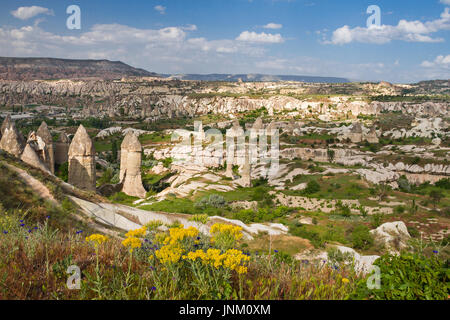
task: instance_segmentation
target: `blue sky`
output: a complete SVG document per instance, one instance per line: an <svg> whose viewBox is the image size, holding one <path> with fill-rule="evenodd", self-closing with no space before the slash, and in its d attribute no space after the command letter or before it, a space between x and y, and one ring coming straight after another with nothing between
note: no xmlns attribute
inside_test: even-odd
<svg viewBox="0 0 450 320"><path fill-rule="evenodd" d="M39 56L120 60L131 65L160 73L252 73L308 75L345 77L355 80L384 80L394 82L413 82L421 80L450 78L450 0L351 0L347 1L325 0L150 0L107 1L28 0L24 1L3 1L0 16L0 56ZM81 8L81 30L68 30L66 8L74 3ZM377 5L381 11L381 26L367 28L366 21L369 16L366 12L369 5Z"/></svg>

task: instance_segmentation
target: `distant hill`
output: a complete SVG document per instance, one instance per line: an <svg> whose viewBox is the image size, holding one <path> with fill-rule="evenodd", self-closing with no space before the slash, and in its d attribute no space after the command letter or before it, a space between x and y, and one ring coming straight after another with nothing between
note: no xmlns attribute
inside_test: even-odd
<svg viewBox="0 0 450 320"><path fill-rule="evenodd" d="M123 77L157 77L157 74L142 69L134 68L120 61L98 60L79 60L48 58L28 58L0 57L0 79L7 80L33 80L64 79L95 78L110 80L115 79L119 79Z"/></svg>
<svg viewBox="0 0 450 320"><path fill-rule="evenodd" d="M293 81L315 83L346 83L351 81L345 78L329 77L306 76L294 75L275 75L253 74L178 74L176 75L163 75L163 76L175 79L186 80L214 81L223 81L236 82L240 80L247 82L281 81Z"/></svg>

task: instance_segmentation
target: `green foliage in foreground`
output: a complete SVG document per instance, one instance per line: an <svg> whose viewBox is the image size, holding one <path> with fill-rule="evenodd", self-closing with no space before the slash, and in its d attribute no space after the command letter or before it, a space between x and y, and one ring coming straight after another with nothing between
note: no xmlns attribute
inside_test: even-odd
<svg viewBox="0 0 450 320"><path fill-rule="evenodd" d="M450 270L449 267L449 261L444 262L435 257L429 257L419 254L406 253L399 256L391 255L385 255L376 260L374 264L380 268L381 276L381 289L368 290L366 283L367 278L360 281L354 294L350 298L357 299L390 300L444 300L448 298L450 288L449 283Z"/></svg>

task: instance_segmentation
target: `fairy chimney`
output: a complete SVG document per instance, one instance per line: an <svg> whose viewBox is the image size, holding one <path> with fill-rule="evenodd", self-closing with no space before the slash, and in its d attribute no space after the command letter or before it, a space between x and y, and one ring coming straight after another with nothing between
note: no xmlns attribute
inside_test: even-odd
<svg viewBox="0 0 450 320"><path fill-rule="evenodd" d="M242 187L251 187L251 165L250 163L249 150L247 146L245 149L245 159L244 164L242 168L240 183Z"/></svg>
<svg viewBox="0 0 450 320"><path fill-rule="evenodd" d="M379 143L379 138L378 138L376 130L374 126L372 126L369 131L365 136L365 140L366 140L370 143Z"/></svg>
<svg viewBox="0 0 450 320"><path fill-rule="evenodd" d="M0 149L1 149L15 156L16 157L20 157L24 149L24 139L20 132L18 131L13 122L9 122L5 127L2 137L0 141ZM3 131L3 125L2 128Z"/></svg>
<svg viewBox="0 0 450 320"><path fill-rule="evenodd" d="M21 160L29 165L39 169L50 174L51 173L47 167L42 161L38 154L38 153L35 148L34 141L28 141L24 150L24 151L21 156Z"/></svg>
<svg viewBox="0 0 450 320"><path fill-rule="evenodd" d="M69 164L69 175L68 182L73 185L79 188L94 191L96 190L96 178L95 155L94 145L85 128L81 125L80 125L70 145L68 154Z"/></svg>
<svg viewBox="0 0 450 320"><path fill-rule="evenodd" d="M363 132L361 124L358 122L354 122L352 126L349 135L350 140L354 143L357 143L362 142L363 138Z"/></svg>
<svg viewBox="0 0 450 320"><path fill-rule="evenodd" d="M54 143L54 158L55 164L56 164L60 165L65 163L68 162L68 153L70 144L70 140L64 132L61 132L59 136L59 140Z"/></svg>
<svg viewBox="0 0 450 320"><path fill-rule="evenodd" d="M36 136L40 137L44 142L45 143L45 147L43 155L43 161L51 172L54 173L54 150L53 139L49 129L46 123L46 122L43 121L38 129L36 133Z"/></svg>
<svg viewBox="0 0 450 320"><path fill-rule="evenodd" d="M3 135L5 130L10 126L11 122L11 116L8 114L4 120L1 127L0 132L0 139Z"/></svg>
<svg viewBox="0 0 450 320"><path fill-rule="evenodd" d="M121 145L121 157L120 164L121 162L120 178L123 183L123 187L122 191L127 195L141 198L145 198L146 192L142 184L141 171L141 167L142 147L136 135L130 131L125 137Z"/></svg>

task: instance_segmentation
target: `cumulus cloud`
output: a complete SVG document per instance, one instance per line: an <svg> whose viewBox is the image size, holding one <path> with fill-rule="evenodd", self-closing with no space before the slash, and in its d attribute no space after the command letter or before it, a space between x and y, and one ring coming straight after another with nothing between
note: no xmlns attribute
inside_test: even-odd
<svg viewBox="0 0 450 320"><path fill-rule="evenodd" d="M441 3L448 5L450 5L450 0L440 0Z"/></svg>
<svg viewBox="0 0 450 320"><path fill-rule="evenodd" d="M257 59L265 54L265 48L259 45L233 39L225 39L211 40L204 38L195 38L189 37L191 31L196 31L195 25L175 26L157 29L141 29L119 24L98 24L81 33L65 35L46 31L36 25L18 28L10 27L0 27L0 56L46 56L79 59L99 59L120 60L131 65L144 68L151 71L169 73L187 72L194 73L206 73L212 70L219 72L232 72L233 65L242 64L233 71L245 70L250 59Z"/></svg>
<svg viewBox="0 0 450 320"><path fill-rule="evenodd" d="M432 34L442 30L450 30L450 15L449 8L445 8L439 19L433 20L428 22L400 20L396 26L391 25L371 26L367 28L365 27L359 27L351 28L346 25L337 29L333 32L331 40L324 41L324 43L329 44L341 45L353 42L384 44L396 40L411 42L443 42L445 39L432 37Z"/></svg>
<svg viewBox="0 0 450 320"><path fill-rule="evenodd" d="M423 67L428 68L432 68L436 67L441 68L450 69L450 55L445 55L447 56L441 55L440 55L436 57L434 61L423 61L421 65Z"/></svg>
<svg viewBox="0 0 450 320"><path fill-rule="evenodd" d="M161 14L165 14L166 11L166 7L165 7L161 5L157 5L153 8Z"/></svg>
<svg viewBox="0 0 450 320"><path fill-rule="evenodd" d="M263 28L270 29L280 29L282 28L282 24L273 23L269 23L264 26L263 27Z"/></svg>
<svg viewBox="0 0 450 320"><path fill-rule="evenodd" d="M284 40L280 34L269 34L264 32L260 33L253 32L247 31L243 31L236 39L236 40L241 41L257 43L280 43L284 42Z"/></svg>
<svg viewBox="0 0 450 320"><path fill-rule="evenodd" d="M26 20L41 14L54 15L53 11L47 8L42 7L38 6L31 6L29 7L20 7L17 9L13 11L11 11L11 14L15 17L22 20Z"/></svg>

